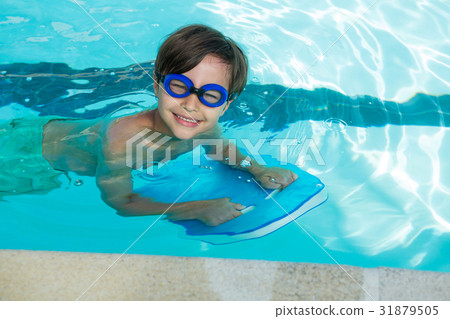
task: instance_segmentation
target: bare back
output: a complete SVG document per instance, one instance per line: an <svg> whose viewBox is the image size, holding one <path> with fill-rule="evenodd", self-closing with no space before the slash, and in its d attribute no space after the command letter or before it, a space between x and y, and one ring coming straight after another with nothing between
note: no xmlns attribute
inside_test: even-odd
<svg viewBox="0 0 450 319"><path fill-rule="evenodd" d="M45 126L43 137L43 155L54 169L64 171L73 171L80 175L94 176L97 163L97 153L95 150L99 137L98 130L100 126L97 120L71 119L65 119L61 120L57 119L49 121Z"/></svg>

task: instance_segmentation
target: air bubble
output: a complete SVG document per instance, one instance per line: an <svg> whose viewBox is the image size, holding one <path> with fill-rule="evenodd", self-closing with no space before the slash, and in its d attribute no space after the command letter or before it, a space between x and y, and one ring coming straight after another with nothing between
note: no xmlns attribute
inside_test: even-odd
<svg viewBox="0 0 450 319"><path fill-rule="evenodd" d="M239 109L245 111L248 109L248 105L247 102L243 101L239 103L237 107Z"/></svg>
<svg viewBox="0 0 450 319"><path fill-rule="evenodd" d="M258 84L260 83L260 81L257 77L253 77L251 80L251 83Z"/></svg>
<svg viewBox="0 0 450 319"><path fill-rule="evenodd" d="M29 98L25 98L24 100L27 104L30 100Z"/></svg>
<svg viewBox="0 0 450 319"><path fill-rule="evenodd" d="M341 119L335 118L330 118L328 119L323 121L323 127L324 127L328 130L337 132L341 132L345 131L346 127L347 127L347 123Z"/></svg>
<svg viewBox="0 0 450 319"><path fill-rule="evenodd" d="M74 186L80 186L84 184L84 182L80 179L74 181Z"/></svg>
<svg viewBox="0 0 450 319"><path fill-rule="evenodd" d="M28 77L27 76L26 81L31 81L32 79L32 77Z"/></svg>
<svg viewBox="0 0 450 319"><path fill-rule="evenodd" d="M246 182L249 183L252 181L249 179L247 179Z"/></svg>
<svg viewBox="0 0 450 319"><path fill-rule="evenodd" d="M5 71L1 71L2 76L3 75L7 73L7 71L3 70Z"/></svg>
<svg viewBox="0 0 450 319"><path fill-rule="evenodd" d="M111 72L110 75L110 76L114 76L115 74L115 72Z"/></svg>

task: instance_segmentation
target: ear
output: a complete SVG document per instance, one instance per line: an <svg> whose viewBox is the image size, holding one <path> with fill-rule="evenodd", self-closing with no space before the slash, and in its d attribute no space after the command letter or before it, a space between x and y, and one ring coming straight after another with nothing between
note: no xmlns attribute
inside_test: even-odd
<svg viewBox="0 0 450 319"><path fill-rule="evenodd" d="M236 99L234 98L228 102L223 109L221 115L219 116L222 116L229 107L231 103Z"/></svg>
<svg viewBox="0 0 450 319"><path fill-rule="evenodd" d="M153 73L153 85L155 96L157 97L159 91L159 87L157 78L154 70Z"/></svg>

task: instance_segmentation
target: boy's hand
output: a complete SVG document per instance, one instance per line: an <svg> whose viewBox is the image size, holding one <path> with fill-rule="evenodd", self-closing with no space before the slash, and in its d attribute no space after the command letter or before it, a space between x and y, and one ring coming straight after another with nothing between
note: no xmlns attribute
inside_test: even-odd
<svg viewBox="0 0 450 319"><path fill-rule="evenodd" d="M170 210L167 214L170 220L176 220L197 219L199 220L208 226L217 226L243 214L240 212L246 207L238 203L234 203L230 201L230 198L220 198L218 199L188 202L182 204L183 208L178 210L178 213L171 213Z"/></svg>
<svg viewBox="0 0 450 319"><path fill-rule="evenodd" d="M280 188L283 189L289 185L296 180L298 176L290 170L278 167L261 167L253 174L256 180L264 187L270 189L276 189Z"/></svg>

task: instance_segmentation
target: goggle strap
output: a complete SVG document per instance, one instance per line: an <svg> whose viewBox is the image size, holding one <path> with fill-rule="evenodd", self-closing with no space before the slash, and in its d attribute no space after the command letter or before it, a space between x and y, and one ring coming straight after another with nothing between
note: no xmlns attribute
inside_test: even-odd
<svg viewBox="0 0 450 319"><path fill-rule="evenodd" d="M237 95L236 93L232 93L228 96L227 101L233 100Z"/></svg>
<svg viewBox="0 0 450 319"><path fill-rule="evenodd" d="M155 70L155 74L158 82L164 82L165 76L161 75L158 71Z"/></svg>

